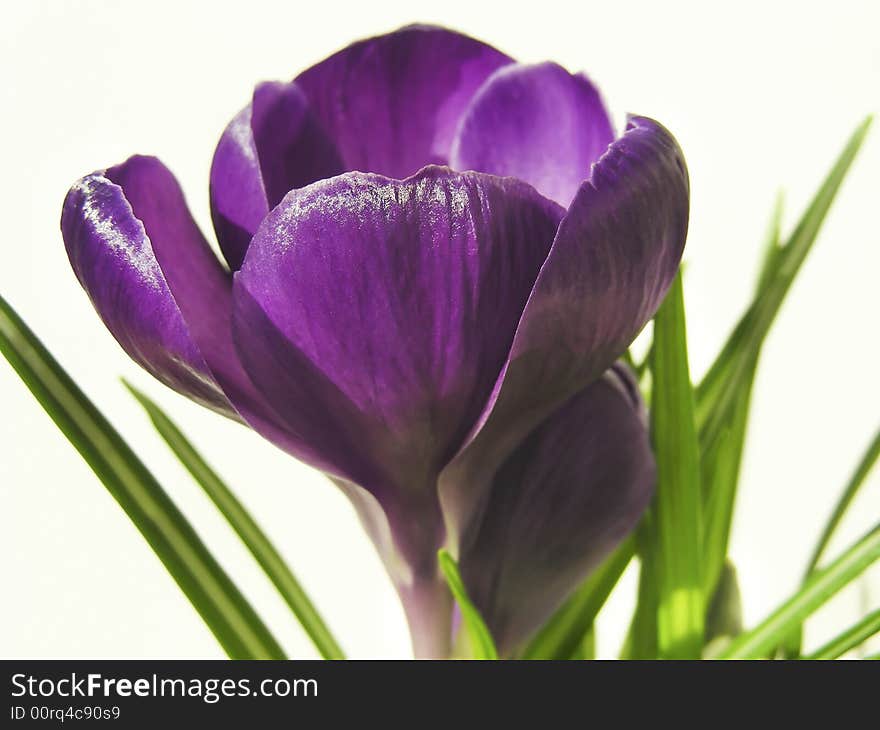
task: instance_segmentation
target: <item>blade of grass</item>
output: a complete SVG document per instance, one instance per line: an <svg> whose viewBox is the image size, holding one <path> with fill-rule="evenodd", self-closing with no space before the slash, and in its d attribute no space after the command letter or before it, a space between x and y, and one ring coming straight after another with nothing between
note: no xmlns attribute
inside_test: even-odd
<svg viewBox="0 0 880 730"><path fill-rule="evenodd" d="M869 115L856 129L784 246L772 255L761 278L763 285L750 306L739 322L696 390L698 426L709 433L723 425L727 405L735 396L739 381L743 379L751 356L756 355L777 315L794 279L815 242L822 224L841 185L866 136L872 120Z"/></svg>
<svg viewBox="0 0 880 730"><path fill-rule="evenodd" d="M236 659L284 659L283 650L230 578L216 561L188 522L155 479L117 432L78 387L6 301L0 296L0 350L62 432L79 452L130 518L168 570L229 656Z"/></svg>
<svg viewBox="0 0 880 730"><path fill-rule="evenodd" d="M865 617L860 621L809 655L805 658L811 660L831 660L836 659L865 642L880 631L880 608Z"/></svg>
<svg viewBox="0 0 880 730"><path fill-rule="evenodd" d="M572 655L570 659L577 660L594 660L596 657L596 640L594 627L591 627L579 643Z"/></svg>
<svg viewBox="0 0 880 730"><path fill-rule="evenodd" d="M735 498L741 469L755 373L757 368L757 359L752 359L746 378L741 385L740 397L733 402L727 426L717 439L709 444L700 439L701 455L701 480L709 486L704 490L702 512L704 517L703 548L703 583L706 596L712 596L716 590L724 567L735 505Z"/></svg>
<svg viewBox="0 0 880 730"><path fill-rule="evenodd" d="M780 190L777 194L774 204L765 238L764 254L756 283L755 293L758 297L770 282L778 267L778 256L783 251L782 238L782 220L784 212L784 192Z"/></svg>
<svg viewBox="0 0 880 730"><path fill-rule="evenodd" d="M757 627L736 637L726 649L717 656L721 659L751 659L764 657L779 644L811 614L880 557L880 523L825 568L815 573L801 589L779 607Z"/></svg>
<svg viewBox="0 0 880 730"><path fill-rule="evenodd" d="M744 447L754 381L757 369L759 352L751 358L745 377L739 387L739 393L729 412L726 427L717 439L707 443L704 434L700 434L701 477L704 493L704 558L703 567L704 589L706 596L714 597L724 568ZM780 244L783 198L779 193L771 216L765 241L763 262L758 279L755 295L759 295L774 271L782 248Z"/></svg>
<svg viewBox="0 0 880 730"><path fill-rule="evenodd" d="M658 655L658 626L657 622L658 604L658 596L656 555L645 547L645 541L651 534L649 530L641 529L638 536L640 568L636 606L630 626L621 649L620 658L638 660L656 659Z"/></svg>
<svg viewBox="0 0 880 730"><path fill-rule="evenodd" d="M741 599L736 569L730 560L726 562L707 612L706 627L706 633L702 655L702 659L714 659L742 630L742 614Z"/></svg>
<svg viewBox="0 0 880 730"><path fill-rule="evenodd" d="M469 598L455 561L447 551L441 549L438 554L439 565L449 587L459 606L461 612L463 625L468 634L474 659L489 660L499 659L496 647L490 632L478 610Z"/></svg>
<svg viewBox="0 0 880 730"><path fill-rule="evenodd" d="M658 655L657 642L657 575L658 571L656 565L657 551L653 549L656 539L653 510L649 508L643 516L635 533L636 552L639 560L639 572L636 604L629 627L620 650L620 659L656 659Z"/></svg>
<svg viewBox="0 0 880 730"><path fill-rule="evenodd" d="M657 583L657 627L658 653L661 658L699 658L703 639L705 610L700 560L702 548L699 454L694 414L693 391L689 373L682 283L680 272L655 317L651 361L652 382L651 417L651 435L657 466L657 484L653 507L655 541L650 548L656 551Z"/></svg>
<svg viewBox="0 0 880 730"><path fill-rule="evenodd" d="M124 384L144 409L158 432L180 461L204 490L238 535L284 599L324 659L344 659L344 653L315 607L275 547L230 489L205 460L175 424L153 400L124 379Z"/></svg>
<svg viewBox="0 0 880 730"><path fill-rule="evenodd" d="M816 570L834 533L849 507L880 455L880 429L878 429L841 495L812 553L803 577L804 584ZM798 626L777 650L786 658L796 658L800 656L803 636L802 626Z"/></svg>
<svg viewBox="0 0 880 730"><path fill-rule="evenodd" d="M727 551L753 382L761 348L792 283L812 247L833 200L868 131L871 121L869 116L856 130L786 243L780 246L779 238L782 198L778 198L768 237L764 261L754 299L696 390L696 414L702 458L704 534L704 586L708 596L715 589Z"/></svg>
<svg viewBox="0 0 880 730"><path fill-rule="evenodd" d="M730 638L739 634L742 630L742 614L741 597L736 569L730 561L726 561L718 584L718 588L707 611L706 634L706 644L716 639L724 637Z"/></svg>
<svg viewBox="0 0 880 730"><path fill-rule="evenodd" d="M870 472L880 456L880 429L878 429L841 495L818 541L810 558L804 576L805 580L813 573L819 564L830 541L851 503Z"/></svg>
<svg viewBox="0 0 880 730"><path fill-rule="evenodd" d="M619 546L598 569L594 571L554 614L529 643L520 655L520 659L567 659L573 657L592 628L596 617L634 555L634 538L631 537Z"/></svg>

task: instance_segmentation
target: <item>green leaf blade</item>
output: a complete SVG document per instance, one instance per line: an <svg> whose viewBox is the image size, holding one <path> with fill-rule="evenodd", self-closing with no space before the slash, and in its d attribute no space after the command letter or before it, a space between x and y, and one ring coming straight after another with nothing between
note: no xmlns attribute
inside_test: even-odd
<svg viewBox="0 0 880 730"><path fill-rule="evenodd" d="M836 659L863 643L880 631L880 609L877 609L866 616L860 621L827 643L805 658L812 660L829 660Z"/></svg>
<svg viewBox="0 0 880 730"><path fill-rule="evenodd" d="M880 557L880 523L826 568L814 574L801 589L779 607L757 627L738 636L718 657L725 659L754 659L764 657L787 638L812 613Z"/></svg>
<svg viewBox="0 0 880 730"><path fill-rule="evenodd" d="M869 130L872 120L869 115L855 130L784 246L773 245L773 254L768 254L755 299L741 319L696 390L698 406L697 410L699 430L707 430L709 435L722 425L728 404L735 396L741 380L746 377L750 359L756 357L770 328L776 317L795 278L815 242L822 224Z"/></svg>
<svg viewBox="0 0 880 730"><path fill-rule="evenodd" d="M314 605L278 551L231 490L160 407L145 394L126 381L122 381L142 406L160 435L176 456L206 493L228 522L254 557L290 608L324 659L345 659L344 653Z"/></svg>
<svg viewBox="0 0 880 730"><path fill-rule="evenodd" d="M682 282L680 272L655 317L651 362L652 381L651 416L651 434L657 465L657 484L653 511L657 574L657 635L659 656L665 658L698 658L702 647L705 612L700 558L702 550L699 450L695 420L693 390L689 373Z"/></svg>
<svg viewBox="0 0 880 730"><path fill-rule="evenodd" d="M730 639L742 632L742 610L741 597L737 572L732 562L726 561L718 583L718 587L707 610L706 635L706 641L707 647L713 640Z"/></svg>
<svg viewBox="0 0 880 730"><path fill-rule="evenodd" d="M658 552L654 548L657 539L653 510L649 509L642 519L636 533L636 539L639 567L638 591L635 610L620 653L620 658L641 660L656 659L658 655L657 624L658 590Z"/></svg>
<svg viewBox="0 0 880 730"><path fill-rule="evenodd" d="M284 659L283 651L268 629L159 484L118 433L79 388L7 302L0 296L0 350L58 427L82 456L142 534L229 656L236 659Z"/></svg>
<svg viewBox="0 0 880 730"><path fill-rule="evenodd" d="M782 223L785 199L783 191L780 190L777 194L765 237L764 254L756 284L755 294L759 296L772 279L778 267L778 257L782 250Z"/></svg>
<svg viewBox="0 0 880 730"><path fill-rule="evenodd" d="M782 197L778 196L768 233L764 259L753 300L696 390L696 415L699 431L704 497L704 586L707 596L714 592L726 557L736 497L754 379L763 344L793 282L816 240L822 224L839 189L864 140L872 120L869 116L854 132L785 244L780 243Z"/></svg>
<svg viewBox="0 0 880 730"><path fill-rule="evenodd" d="M749 417L752 393L758 362L756 353L750 360L731 407L726 414L725 429L717 439L711 440L704 431L700 433L701 471L702 488L704 492L704 558L703 567L704 587L707 598L714 595L724 570ZM757 283L756 296L759 296L776 269L781 248L780 240L784 198L781 193L777 197L765 240L763 261ZM723 387L725 382L716 380L716 387ZM701 401L697 398L697 409Z"/></svg>
<svg viewBox="0 0 880 730"><path fill-rule="evenodd" d="M857 494L880 456L880 429L878 429L840 496L831 515L822 532L812 553L803 577L804 583L811 577L818 567L830 541ZM802 627L798 626L784 641L779 650L785 657L794 658L800 657L803 634Z"/></svg>
<svg viewBox="0 0 880 730"><path fill-rule="evenodd" d="M439 565L449 587L458 604L461 611L463 625L468 633L474 658L480 660L498 660L498 652L490 632L478 610L469 597L458 569L457 563L446 550L440 550L438 554Z"/></svg>
<svg viewBox="0 0 880 730"><path fill-rule="evenodd" d="M805 580L817 568L832 537L855 497L880 456L880 429L878 429L838 500L832 514L824 528L809 560L805 575Z"/></svg>

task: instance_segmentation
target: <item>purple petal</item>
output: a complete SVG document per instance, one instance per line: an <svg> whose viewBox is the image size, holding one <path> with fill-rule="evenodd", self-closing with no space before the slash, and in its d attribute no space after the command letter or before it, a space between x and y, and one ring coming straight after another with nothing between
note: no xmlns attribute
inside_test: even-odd
<svg viewBox="0 0 880 730"><path fill-rule="evenodd" d="M493 396L463 447L441 476L441 494L448 527L454 535L485 498L493 473L527 433L562 403L603 373L622 353L656 311L673 278L683 251L687 228L689 199L688 177L681 150L669 132L655 121L637 117L631 119L625 133L594 166L591 177L582 185L562 222L519 324L504 372L494 389Z"/></svg>
<svg viewBox="0 0 880 730"><path fill-rule="evenodd" d="M452 146L451 165L454 169L473 170L517 177L531 183L539 192L567 207L583 181L588 177L591 166L605 151L614 138L612 126L598 91L583 74L573 75L553 62L534 65L509 65L496 72L481 87L463 116Z"/></svg>
<svg viewBox="0 0 880 730"><path fill-rule="evenodd" d="M341 173L344 169L337 150L321 128L302 92L294 83L287 84L275 82L259 84L253 95L251 126L259 160L262 177L269 208L273 208L292 190Z"/></svg>
<svg viewBox="0 0 880 730"><path fill-rule="evenodd" d="M483 615L503 654L507 654L536 630L636 524L650 500L654 482L654 463L639 401L633 401L634 383L616 367L565 403L524 440L495 473L483 517L469 524L459 548L460 568L469 593Z"/></svg>
<svg viewBox="0 0 880 730"><path fill-rule="evenodd" d="M239 268L253 234L270 208L274 206L291 190L343 171L342 163L334 146L320 127L303 94L295 84L263 83L256 88L252 102L233 119L222 136L212 163L210 191L213 220L222 251L233 271Z"/></svg>
<svg viewBox="0 0 880 730"><path fill-rule="evenodd" d="M122 164L83 179L69 192L62 217L62 230L73 268L111 332L136 361L175 389L236 419L241 418L284 449L290 438L277 423L272 409L253 387L238 360L231 338L231 279L209 247L188 210L181 189L171 172L157 158L134 156ZM189 377L182 382L180 371Z"/></svg>
<svg viewBox="0 0 880 730"><path fill-rule="evenodd" d="M438 472L459 446L488 398L510 346L518 319L556 229L562 210L519 181L434 167L401 182L372 174L348 173L291 193L271 212L255 235L242 269L235 275L233 328L236 344L247 373L303 444L294 455L370 490L385 509L399 548L409 563L433 571L442 528L434 485Z"/></svg>
<svg viewBox="0 0 880 730"><path fill-rule="evenodd" d="M233 417L235 413L217 384L192 336L155 257L152 243L143 223L135 214L121 186L112 180L110 171L85 176L73 186L65 199L61 222L62 232L70 262L79 280L105 324L126 352L137 362L165 384L199 402ZM187 246L185 230L179 240L182 246ZM169 221L169 226L175 226L178 221Z"/></svg>
<svg viewBox="0 0 880 730"><path fill-rule="evenodd" d="M489 46L466 36L436 27L410 26L391 33L355 43L304 72L296 80L305 93L325 129L340 151L347 169L378 173L397 178L407 177L429 163L446 163L456 126L470 99L485 79L498 68L512 62L510 58Z"/></svg>
<svg viewBox="0 0 880 730"><path fill-rule="evenodd" d="M234 117L225 130L215 151L210 174L210 196L212 220L221 250L231 269L236 270L240 267L253 234L268 211L268 204L260 170L256 147L251 130L252 108L248 105Z"/></svg>

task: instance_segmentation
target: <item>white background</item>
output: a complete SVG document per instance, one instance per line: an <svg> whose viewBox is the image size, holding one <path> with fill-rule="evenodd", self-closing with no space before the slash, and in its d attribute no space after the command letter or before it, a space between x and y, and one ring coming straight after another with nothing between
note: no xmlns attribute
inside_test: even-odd
<svg viewBox="0 0 880 730"><path fill-rule="evenodd" d="M418 20L448 25L481 37L522 60L555 59L573 70L585 70L600 84L619 124L627 110L658 118L677 135L689 163L693 196L686 285L693 371L701 375L749 297L766 220L778 187L787 192L789 226L817 186L852 129L868 113L880 111L880 2L790 2L473 2L159 2L148 2L34 2L1 4L0 40L0 289L140 453L265 617L292 657L314 656L312 647L244 549L152 431L145 417L118 381L124 374L157 398L183 426L275 540L353 657L408 655L405 623L393 591L346 501L321 476L289 459L259 438L169 392L130 362L98 319L68 266L57 224L63 195L75 178L139 152L159 155L179 176L197 220L209 231L207 176L215 143L228 118L245 103L258 80L288 78L350 41ZM880 129L877 124L857 161L821 236L772 333L760 369L733 542L749 622L755 622L795 587L816 533L880 418L878 312ZM220 657L215 641L133 526L5 363L0 361L0 653L8 657ZM812 645L852 621L861 609L880 606L880 574L876 570L816 616L807 635ZM835 543L838 549L880 519L880 474L874 474ZM631 604L632 575L628 575L600 625L600 650L610 656Z"/></svg>

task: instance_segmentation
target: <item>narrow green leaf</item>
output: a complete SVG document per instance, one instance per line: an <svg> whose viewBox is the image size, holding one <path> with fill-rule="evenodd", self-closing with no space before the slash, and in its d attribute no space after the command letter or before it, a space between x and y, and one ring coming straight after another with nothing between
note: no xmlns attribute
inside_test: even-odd
<svg viewBox="0 0 880 730"><path fill-rule="evenodd" d="M620 659L656 659L658 655L657 632L657 600L658 590L657 581L658 571L656 563L657 552L654 548L656 539L653 510L650 506L643 516L635 533L636 551L639 561L639 572L636 604L629 628L620 651Z"/></svg>
<svg viewBox="0 0 880 730"><path fill-rule="evenodd" d="M640 566L637 599L634 614L620 654L621 659L645 660L658 658L658 626L657 622L658 596L656 560L652 552L643 547L643 538L647 533L640 531L639 538L639 554Z"/></svg>
<svg viewBox="0 0 880 730"><path fill-rule="evenodd" d="M805 574L805 579L809 577L819 564L824 553L833 535L854 498L880 456L880 429L878 429L841 495L828 522L825 527L810 558Z"/></svg>
<svg viewBox="0 0 880 730"><path fill-rule="evenodd" d="M829 660L836 659L858 646L876 634L880 631L880 608L865 617L859 622L830 641L805 658L812 660Z"/></svg>
<svg viewBox="0 0 880 730"><path fill-rule="evenodd" d="M768 236L764 259L754 299L696 390L696 413L702 462L704 533L704 587L708 596L714 591L727 551L755 371L763 343L793 281L815 241L822 223L839 188L864 139L871 121L870 116L856 130L785 245L780 244L782 197L778 197Z"/></svg>
<svg viewBox="0 0 880 730"><path fill-rule="evenodd" d="M521 654L520 659L568 659L575 655L587 634L591 631L596 617L634 554L634 538L631 537L619 546L598 569L594 571L554 614L529 643Z"/></svg>
<svg viewBox="0 0 880 730"><path fill-rule="evenodd" d="M880 523L826 568L816 572L798 592L784 603L757 627L738 636L718 657L726 659L744 659L761 658L783 641L812 613L880 557Z"/></svg>
<svg viewBox="0 0 880 730"><path fill-rule="evenodd" d="M722 637L734 637L742 632L742 614L741 597L736 569L730 561L726 561L715 593L707 612L706 631L706 643Z"/></svg>
<svg viewBox="0 0 880 730"><path fill-rule="evenodd" d="M230 657L237 659L284 659L283 650L229 577L215 560L194 530L155 479L118 433L77 386L5 300L0 296L0 350L62 432L83 457L145 538Z"/></svg>
<svg viewBox="0 0 880 730"><path fill-rule="evenodd" d="M591 626L589 630L581 640L571 658L573 660L594 660L596 657L596 643L595 628Z"/></svg>
<svg viewBox="0 0 880 730"><path fill-rule="evenodd" d="M177 457L207 494L235 531L275 586L321 654L326 659L345 659L344 654L315 607L278 551L230 489L204 459L176 425L153 400L126 381L122 381L143 407L156 429Z"/></svg>
<svg viewBox="0 0 880 730"><path fill-rule="evenodd" d="M450 554L445 550L440 549L438 556L439 564L448 585L460 608L463 624L468 634L474 659L489 660L498 659L498 653L491 635L479 612L470 599L460 575L457 564Z"/></svg>
<svg viewBox="0 0 880 730"><path fill-rule="evenodd" d="M705 434L700 433L701 481L704 495L703 524L704 545L703 564L704 591L706 596L713 596L718 589L727 553L729 537L744 448L753 387L758 361L757 353L751 360L749 369L739 387L739 395L732 402L725 428L717 439L707 443ZM756 291L758 296L771 278L778 262L783 208L783 198L781 192L777 197L765 240L763 261L759 274ZM707 635L707 642L714 637Z"/></svg>
<svg viewBox="0 0 880 730"><path fill-rule="evenodd" d="M753 360L746 377L741 386L740 398L733 402L727 426L717 439L708 444L700 440L701 456L701 481L709 486L703 489L703 582L705 594L710 597L715 593L725 563L745 442L755 372L757 367L757 360Z"/></svg>
<svg viewBox="0 0 880 730"><path fill-rule="evenodd" d="M778 267L778 256L783 249L781 236L782 232L782 221L784 210L784 192L780 190L777 194L765 237L764 255L756 283L755 295L759 296L772 279Z"/></svg>
<svg viewBox="0 0 880 730"><path fill-rule="evenodd" d="M841 495L813 551L804 574L803 581L807 581L817 568L834 533L849 507L880 455L880 429L878 429ZM778 652L788 658L796 658L800 656L802 641L802 627L798 626L784 641Z"/></svg>
<svg viewBox="0 0 880 730"><path fill-rule="evenodd" d="M647 352L644 356L642 360L637 363L634 363L632 367L638 381L641 385L647 371L648 371L651 359L651 348L649 347Z"/></svg>
<svg viewBox="0 0 880 730"><path fill-rule="evenodd" d="M763 277L764 285L734 330L697 389L697 421L705 441L710 441L724 428L730 403L737 397L740 383L747 375L751 359L756 357L789 289L814 243L822 224L839 189L868 131L872 118L868 116L855 131L785 245L772 257L775 261Z"/></svg>
<svg viewBox="0 0 880 730"><path fill-rule="evenodd" d="M694 414L693 391L689 373L682 283L680 272L655 317L651 362L652 381L651 418L651 435L657 466L657 483L653 509L656 540L651 548L656 551L657 581L657 625L658 653L661 658L699 658L704 630L704 603L700 559L702 550L699 454Z"/></svg>

